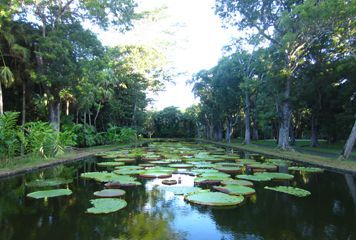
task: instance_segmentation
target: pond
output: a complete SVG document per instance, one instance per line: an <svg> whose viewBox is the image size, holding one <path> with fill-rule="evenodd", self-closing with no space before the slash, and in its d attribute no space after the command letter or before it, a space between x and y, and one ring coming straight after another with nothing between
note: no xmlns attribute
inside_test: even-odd
<svg viewBox="0 0 356 240"><path fill-rule="evenodd" d="M263 156L241 152L237 153L207 145L179 142L163 142L132 150L114 152L105 157L92 157L79 162L0 181L0 239L62 239L191 239L352 239L356 239L356 195L355 178L349 175L325 171L321 173L307 173L303 171L288 171L288 167L278 162L278 171L293 174L294 178L290 180L253 182L254 194L246 196L241 204L229 207L215 207L202 205L186 201L183 195L174 195L169 186L162 186L162 178L136 178L143 185L121 187L126 193L122 198L127 202L127 206L119 211L107 214L87 214L87 209L91 207L90 200L96 198L93 193L104 189L104 183L80 177L81 173L97 171L113 171L114 167L97 166L97 162L114 161L109 157L141 156L136 164L126 161L125 165L135 165L152 161L157 165L164 166L164 160L174 164L181 159L195 168L183 164L190 169L178 168L168 179L175 180L179 183L172 187L183 186L193 187L197 177L193 175L194 169L208 169L221 163L220 158L224 158L223 163L239 163L245 175L257 170L242 165L240 159L249 159L266 162ZM60 178L74 180L61 187L70 189L73 193L69 196L39 199L27 198L27 194L40 189L28 186L30 182L36 179ZM268 190L264 186L281 186L279 185L297 187L309 191L311 195L304 197L298 197L284 193ZM215 190L211 185L203 184L200 188ZM207 160L211 162L200 164L196 162L206 162ZM235 179L236 173L230 176ZM290 166L295 164L287 162ZM48 187L54 189L59 187Z"/></svg>

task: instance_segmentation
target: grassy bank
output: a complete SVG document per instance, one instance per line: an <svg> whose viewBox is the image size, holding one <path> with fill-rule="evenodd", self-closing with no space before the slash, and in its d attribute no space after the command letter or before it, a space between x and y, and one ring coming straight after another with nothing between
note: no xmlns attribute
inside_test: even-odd
<svg viewBox="0 0 356 240"><path fill-rule="evenodd" d="M46 168L65 163L74 162L93 155L100 152L113 150L124 147L140 145L150 140L141 140L135 143L107 145L97 146L86 148L75 149L68 151L61 155L56 157L50 158L43 158L32 156L27 155L22 157L18 157L11 159L5 163L0 164L0 178L11 176L28 172L34 171L34 170Z"/></svg>
<svg viewBox="0 0 356 240"><path fill-rule="evenodd" d="M226 147L232 147L236 149L246 151L263 154L271 156L275 158L279 158L292 160L301 163L310 164L315 166L319 166L327 169L336 171L352 173L354 175L356 175L356 161L341 161L334 157L326 157L321 154L320 155L312 154L301 152L297 150L291 151L286 151L278 149L272 146L266 146L253 144L249 145L244 145L240 143L236 142L232 143L224 143L206 140L199 140L203 142L217 144L215 145Z"/></svg>

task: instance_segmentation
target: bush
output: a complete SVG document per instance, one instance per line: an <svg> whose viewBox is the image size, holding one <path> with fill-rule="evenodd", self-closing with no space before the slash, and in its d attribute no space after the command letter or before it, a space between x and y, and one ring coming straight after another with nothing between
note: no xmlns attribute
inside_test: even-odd
<svg viewBox="0 0 356 240"><path fill-rule="evenodd" d="M0 116L0 158L6 158L15 156L19 151L20 149L20 143L19 132L21 129L16 125L19 114L18 112L5 112L4 114Z"/></svg>
<svg viewBox="0 0 356 240"><path fill-rule="evenodd" d="M62 129L65 131L69 131L69 132L73 133L73 139L76 143L76 146L83 147L96 145L97 143L96 139L97 135L95 127L91 126L87 124L65 124L67 125L63 125Z"/></svg>
<svg viewBox="0 0 356 240"><path fill-rule="evenodd" d="M25 132L21 139L27 153L29 153L40 156L45 158L50 157L56 156L63 153L66 146L73 146L76 144L75 140L75 136L74 132L70 130L66 130L62 132L58 132L53 129L51 125L45 122L30 122L25 124Z"/></svg>
<svg viewBox="0 0 356 240"><path fill-rule="evenodd" d="M120 142L128 143L137 141L137 133L134 129L125 127L121 129L120 134Z"/></svg>
<svg viewBox="0 0 356 240"><path fill-rule="evenodd" d="M106 137L107 143L113 144L114 143L119 143L121 140L120 135L121 135L119 127L111 124L109 124L106 134Z"/></svg>

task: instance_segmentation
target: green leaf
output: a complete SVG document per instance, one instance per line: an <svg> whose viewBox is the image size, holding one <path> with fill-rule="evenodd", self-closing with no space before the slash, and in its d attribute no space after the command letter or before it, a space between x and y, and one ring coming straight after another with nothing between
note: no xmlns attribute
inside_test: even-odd
<svg viewBox="0 0 356 240"><path fill-rule="evenodd" d="M38 199L45 198L49 198L61 196L67 196L72 194L72 191L68 189L56 189L54 190L38 191L27 194L27 197Z"/></svg>

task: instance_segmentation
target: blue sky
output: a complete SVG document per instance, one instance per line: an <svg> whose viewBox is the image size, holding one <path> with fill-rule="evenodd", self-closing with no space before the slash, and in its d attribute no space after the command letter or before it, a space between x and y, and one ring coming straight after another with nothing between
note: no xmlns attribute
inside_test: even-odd
<svg viewBox="0 0 356 240"><path fill-rule="evenodd" d="M175 73L183 73L173 79L173 83L166 84L166 90L154 96L152 96L155 100L151 108L158 110L168 106L176 106L183 109L197 102L191 91L191 86L186 86L186 81L191 79L191 75L202 69L207 69L213 67L222 55L222 47L230 42L232 34L232 30L222 29L220 20L214 13L214 6L215 0L139 0L139 10L151 10L159 8L163 9L155 21L142 21L136 23L134 29L127 33L123 34L110 30L106 32L96 31L105 45L113 46L124 44L142 44L155 47L161 51L166 55L169 65L166 67L173 68Z"/></svg>

